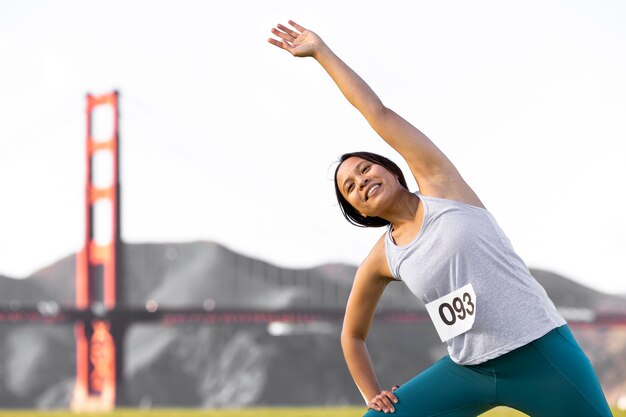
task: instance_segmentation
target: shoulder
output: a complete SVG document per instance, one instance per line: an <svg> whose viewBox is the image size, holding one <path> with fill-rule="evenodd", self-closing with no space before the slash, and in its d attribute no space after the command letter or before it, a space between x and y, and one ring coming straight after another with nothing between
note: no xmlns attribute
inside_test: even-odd
<svg viewBox="0 0 626 417"><path fill-rule="evenodd" d="M357 274L362 276L364 275L376 279L376 278L386 280L386 281L393 280L393 277L390 271L387 260L385 248L385 241L387 232L385 232L378 240L373 247L358 269Z"/></svg>

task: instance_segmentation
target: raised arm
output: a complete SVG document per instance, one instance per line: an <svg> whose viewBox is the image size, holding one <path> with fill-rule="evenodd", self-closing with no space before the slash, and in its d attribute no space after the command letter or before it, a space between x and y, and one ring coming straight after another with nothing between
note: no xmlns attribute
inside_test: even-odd
<svg viewBox="0 0 626 417"><path fill-rule="evenodd" d="M386 412L393 411L393 403L398 401L392 391L381 390L365 342L371 326L376 308L386 286L390 282L389 273L381 270L380 265L386 265L381 258L384 254L380 240L368 257L358 269L349 298L346 309L341 337L341 343L347 365L354 380L369 408Z"/></svg>
<svg viewBox="0 0 626 417"><path fill-rule="evenodd" d="M288 21L294 30L280 24L271 32L282 40L268 39L272 44L286 50L295 56L301 57L310 56L316 59L332 78L348 101L359 110L380 137L401 154L406 161L423 193L441 196L458 196L462 201L474 195L465 183L454 166L426 135L393 111L387 108L364 80L338 57L322 40L319 36L294 22Z"/></svg>

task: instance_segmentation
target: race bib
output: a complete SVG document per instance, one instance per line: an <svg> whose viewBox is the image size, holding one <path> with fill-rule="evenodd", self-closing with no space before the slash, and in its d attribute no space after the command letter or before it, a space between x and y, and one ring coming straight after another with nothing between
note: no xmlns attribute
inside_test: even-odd
<svg viewBox="0 0 626 417"><path fill-rule="evenodd" d="M442 342L446 342L452 338L468 331L472 328L475 320L476 306L476 296L471 283L470 283L438 299L426 304L426 308Z"/></svg>

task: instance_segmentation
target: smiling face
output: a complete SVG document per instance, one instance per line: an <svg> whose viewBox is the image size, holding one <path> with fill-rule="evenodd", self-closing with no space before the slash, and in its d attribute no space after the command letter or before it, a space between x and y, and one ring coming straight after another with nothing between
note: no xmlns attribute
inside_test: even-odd
<svg viewBox="0 0 626 417"><path fill-rule="evenodd" d="M384 212L386 207L396 194L401 187L397 177L383 166L357 156L352 156L347 159L338 167L336 179L339 191L346 201L354 207L361 215L369 217L379 217Z"/></svg>

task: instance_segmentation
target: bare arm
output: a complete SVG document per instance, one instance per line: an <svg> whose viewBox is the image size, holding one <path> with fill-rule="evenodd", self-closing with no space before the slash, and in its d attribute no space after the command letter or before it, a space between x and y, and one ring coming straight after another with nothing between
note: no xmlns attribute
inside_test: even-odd
<svg viewBox="0 0 626 417"><path fill-rule="evenodd" d="M296 56L310 56L316 59L331 77L349 102L362 114L378 135L403 156L412 172L421 190L425 194L456 199L472 204L481 205L479 200L463 180L455 167L428 137L406 120L384 105L380 99L364 80L338 57L314 32L306 29L292 21L288 21L296 30L280 25L271 31L283 40L281 42L270 38L271 43L284 49Z"/></svg>
<svg viewBox="0 0 626 417"><path fill-rule="evenodd" d="M346 309L341 337L341 343L348 368L368 407L379 411L394 412L393 403L398 401L393 393L388 391L381 391L365 342L371 326L376 308L385 288L390 281L389 272L381 269L380 265L385 265L382 250L381 240L360 267L357 272L349 298Z"/></svg>
<svg viewBox="0 0 626 417"><path fill-rule="evenodd" d="M403 156L420 186L430 178L455 171L454 166L426 135L392 110L386 107L367 83L324 44L314 56L331 77L349 102L362 114L379 136Z"/></svg>

